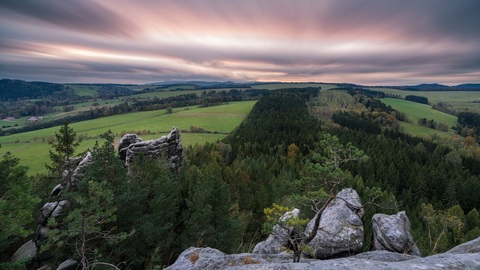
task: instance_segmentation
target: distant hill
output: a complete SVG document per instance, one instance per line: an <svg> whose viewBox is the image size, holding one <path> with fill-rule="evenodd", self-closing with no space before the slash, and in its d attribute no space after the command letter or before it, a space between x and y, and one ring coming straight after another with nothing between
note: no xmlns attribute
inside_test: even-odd
<svg viewBox="0 0 480 270"><path fill-rule="evenodd" d="M0 82L0 100L19 99L33 99L40 98L52 95L53 93L58 92L65 90L64 85L60 84L44 82L28 82L20 80L2 79Z"/></svg>
<svg viewBox="0 0 480 270"><path fill-rule="evenodd" d="M227 81L223 82L207 81L165 81L167 82L162 82L150 83L146 85L151 85L164 87L179 86L192 85L196 89L208 89L231 88L250 88L252 83L247 83Z"/></svg>
<svg viewBox="0 0 480 270"><path fill-rule="evenodd" d="M422 84L411 86L394 86L390 88L393 88L410 91L480 91L480 84L475 84L471 83L467 84L462 84L454 86L449 86L435 83L433 84Z"/></svg>

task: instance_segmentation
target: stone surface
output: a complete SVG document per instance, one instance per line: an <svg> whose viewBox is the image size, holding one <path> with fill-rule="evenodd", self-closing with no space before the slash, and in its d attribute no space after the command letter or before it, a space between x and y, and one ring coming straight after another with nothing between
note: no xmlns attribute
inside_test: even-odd
<svg viewBox="0 0 480 270"><path fill-rule="evenodd" d="M272 230L272 232L266 240L258 243L253 249L253 253L260 254L274 254L281 253L284 249L284 248L289 242L289 230L278 225L275 225ZM279 220L283 221L289 218L298 217L300 210L296 208L284 214Z"/></svg>
<svg viewBox="0 0 480 270"><path fill-rule="evenodd" d="M37 248L33 240L29 240L29 241L25 243L15 252L11 258L11 261L14 262L25 259L33 258L37 253Z"/></svg>
<svg viewBox="0 0 480 270"><path fill-rule="evenodd" d="M359 254L351 257L326 260L302 259L300 263L292 263L292 255L284 253L276 254L234 254L228 255L215 249L209 248L190 248L186 250L180 255L175 263L166 269L172 270L221 269L230 269L234 270L247 269L330 269L352 270L354 269L377 270L398 270L411 269L434 270L440 269L451 270L459 269L468 270L480 269L480 253L469 253L479 247L480 238L474 240L462 245L463 247L457 249L457 252L464 251L468 253L457 253L449 252L435 255L423 258L411 255L389 252L384 250L380 250Z"/></svg>
<svg viewBox="0 0 480 270"><path fill-rule="evenodd" d="M480 255L480 237L476 239L475 239L457 246L453 248L446 252L447 253L467 254L468 253L479 253Z"/></svg>
<svg viewBox="0 0 480 270"><path fill-rule="evenodd" d="M73 270L77 269L78 262L75 260L71 259L67 259L67 260L61 263L57 268L57 270Z"/></svg>
<svg viewBox="0 0 480 270"><path fill-rule="evenodd" d="M154 140L144 141L131 144L126 148L125 161L125 166L129 168L129 164L135 160L138 156L142 155L157 158L161 157L165 159L169 165L172 170L177 172L183 161L183 148L180 137L180 132L177 128L173 128L169 134L158 139Z"/></svg>
<svg viewBox="0 0 480 270"><path fill-rule="evenodd" d="M41 225L46 225L48 218L53 217L57 217L61 215L63 212L65 206L66 208L69 204L70 203L66 200L61 200L63 201L49 202L45 203L43 207L41 209L41 213L38 219L37 218L37 223Z"/></svg>
<svg viewBox="0 0 480 270"><path fill-rule="evenodd" d="M318 259L323 259L349 256L361 252L363 247L364 229L362 219L364 214L360 198L354 189L348 188L339 192L334 200L327 206L322 215L317 234L313 240L307 245L313 249L310 255ZM315 218L308 223L306 231L307 236L312 232Z"/></svg>
<svg viewBox="0 0 480 270"><path fill-rule="evenodd" d="M87 153L83 159L81 160L73 171L70 177L70 180L66 179L65 178L64 183L68 188L71 184L74 188L78 182L79 181L83 178L88 167L92 162L92 155L89 151Z"/></svg>
<svg viewBox="0 0 480 270"><path fill-rule="evenodd" d="M121 160L125 161L126 157L127 148L132 144L142 142L142 139L136 134L126 134L120 139L118 149L118 156Z"/></svg>
<svg viewBox="0 0 480 270"><path fill-rule="evenodd" d="M421 253L415 243L412 234L410 222L404 211L401 211L395 215L375 214L372 218L372 227L374 235L374 250L385 250L393 252L404 253L412 255L421 256Z"/></svg>

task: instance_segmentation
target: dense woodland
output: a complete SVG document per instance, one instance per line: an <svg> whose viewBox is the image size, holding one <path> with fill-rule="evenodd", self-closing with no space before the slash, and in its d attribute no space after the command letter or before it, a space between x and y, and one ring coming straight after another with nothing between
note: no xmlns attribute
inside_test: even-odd
<svg viewBox="0 0 480 270"><path fill-rule="evenodd" d="M86 258L91 262L106 262L132 269L157 269L173 263L180 252L191 246L207 246L216 248L228 253L251 251L254 244L264 239L269 231L263 210L275 203L298 207L289 197L303 191L300 179L312 176L311 165L316 163L315 155L322 155L324 140L334 135L344 145L350 144L363 151L367 157L363 162L344 163L341 168L345 173L345 183L337 188L354 187L365 204L365 250L371 250L371 216L378 212L390 214L405 210L412 224L416 241L424 255L445 251L455 245L480 236L480 198L477 193L480 188L480 161L473 155L459 151L452 146L410 136L401 132L395 123L403 116L377 100L374 93L351 92L357 102L367 109L362 113L341 111L334 113L333 124L324 124L311 113L320 89L316 88L278 90L263 94L243 123L223 141L185 148L185 161L178 173L174 173L161 162L145 159L136 163L132 174L127 175L123 163L117 157L111 134L104 134L101 141L92 149L94 161L76 190L60 194L72 202L70 210L62 220L56 220L50 237L42 243L44 257L54 250L57 263L72 256L78 259ZM67 134L70 138L77 134L66 126L60 133L52 147L53 159L49 162L50 174L26 177L26 168L10 155L6 155L0 163L0 195L14 194L0 205L0 219L11 226L4 226L0 233L0 261L6 261L25 238L33 233L37 211L48 199L49 192L59 179L52 176L63 167L59 157L81 153L67 153L61 146ZM81 221L91 224L92 231L84 232L91 241L82 241ZM314 214L305 207L301 209L303 217L311 218ZM225 102L222 95L212 94L212 102ZM74 248L81 242L87 246L83 253ZM16 205L22 205L22 209L15 209L16 216L8 215ZM26 264L33 267L40 259L36 258ZM24 224L17 231L11 224Z"/></svg>

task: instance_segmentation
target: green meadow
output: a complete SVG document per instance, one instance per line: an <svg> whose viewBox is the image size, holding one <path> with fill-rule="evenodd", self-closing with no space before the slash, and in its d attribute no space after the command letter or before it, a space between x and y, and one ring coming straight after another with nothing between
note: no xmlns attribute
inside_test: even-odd
<svg viewBox="0 0 480 270"><path fill-rule="evenodd" d="M456 111L473 111L480 112L480 91L407 91L389 88L369 88L373 90L381 91L387 94L398 95L403 98L408 95L412 95L421 96L428 98L430 104L434 105L440 102L448 103L450 107Z"/></svg>
<svg viewBox="0 0 480 270"><path fill-rule="evenodd" d="M414 102L399 99L385 98L382 102L401 112L405 113L411 122L412 123L402 123L402 127L404 128L407 133L417 136L427 136L431 135L436 134L443 136L450 135L454 131L444 132L417 125L418 120L422 118L432 119L438 123L442 123L446 124L450 128L457 124L457 117L452 115L447 114L433 109L431 106Z"/></svg>
<svg viewBox="0 0 480 270"><path fill-rule="evenodd" d="M243 101L224 105L201 108L196 107L174 108L172 114L166 114L164 110L132 113L110 116L71 124L70 126L84 139L77 151L83 151L93 147L95 141L99 140L98 135L110 130L116 135L116 142L126 133L136 133L145 140L158 138L168 133L174 126L189 132L192 126L204 129L213 133L182 133L182 143L186 146L208 142L212 142L223 139L226 135L239 125L250 111L256 101ZM46 171L44 165L49 162L48 153L50 147L48 143L58 131L59 127L45 129L0 137L0 156L8 151L20 159L22 164L29 164L29 174L34 174Z"/></svg>

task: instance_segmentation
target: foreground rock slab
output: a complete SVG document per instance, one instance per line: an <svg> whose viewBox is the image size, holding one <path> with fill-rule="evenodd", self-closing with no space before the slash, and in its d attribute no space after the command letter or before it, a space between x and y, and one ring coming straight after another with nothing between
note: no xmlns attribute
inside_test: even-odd
<svg viewBox="0 0 480 270"><path fill-rule="evenodd" d="M380 250L363 253L351 257L326 260L302 259L300 263L291 263L292 255L284 253L276 254L250 254L248 253L228 255L218 250L210 248L189 248L182 253L174 264L166 269L172 270L229 269L235 270L246 269L330 269L352 270L355 269L393 270L416 269L428 270L447 269L469 270L480 269L480 253L476 252L471 252L480 249L480 237L457 247L445 253L429 256L423 258L411 255L391 252Z"/></svg>

